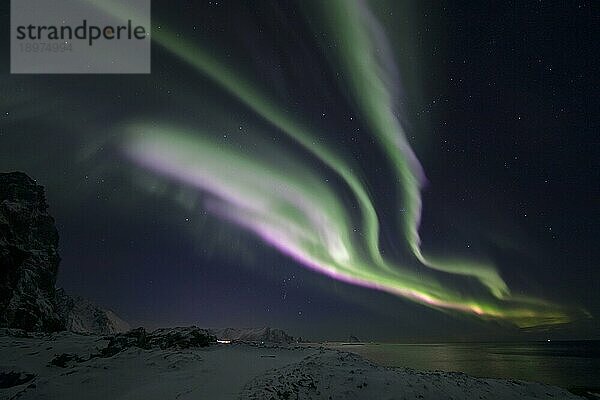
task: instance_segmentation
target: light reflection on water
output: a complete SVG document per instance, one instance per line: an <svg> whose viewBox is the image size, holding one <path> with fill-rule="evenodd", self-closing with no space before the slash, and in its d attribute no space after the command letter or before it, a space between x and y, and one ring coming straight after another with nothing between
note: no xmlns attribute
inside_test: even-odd
<svg viewBox="0 0 600 400"><path fill-rule="evenodd" d="M473 376L517 379L540 382L569 388L578 386L591 387L600 386L600 341L581 341L573 342L562 341L556 342L504 343L434 344L375 344L353 345L333 345L333 347L357 353L372 361L385 366L406 367L421 370L437 370L463 372Z"/></svg>

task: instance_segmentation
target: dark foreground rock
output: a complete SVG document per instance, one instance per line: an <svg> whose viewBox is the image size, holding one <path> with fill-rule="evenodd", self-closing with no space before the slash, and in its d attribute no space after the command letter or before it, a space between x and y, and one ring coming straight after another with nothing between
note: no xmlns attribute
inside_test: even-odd
<svg viewBox="0 0 600 400"><path fill-rule="evenodd" d="M10 371L11 372L0 372L0 389L9 388L21 385L30 381L35 378L35 374L30 374L30 373Z"/></svg>
<svg viewBox="0 0 600 400"><path fill-rule="evenodd" d="M191 326L193 327L182 327L158 329L150 333L146 332L144 328L137 328L125 333L119 334L109 337L109 341L107 346L100 350L100 357L111 357L123 351L133 347L148 350L153 348L182 350L191 348L206 347L216 342L216 338L206 330Z"/></svg>

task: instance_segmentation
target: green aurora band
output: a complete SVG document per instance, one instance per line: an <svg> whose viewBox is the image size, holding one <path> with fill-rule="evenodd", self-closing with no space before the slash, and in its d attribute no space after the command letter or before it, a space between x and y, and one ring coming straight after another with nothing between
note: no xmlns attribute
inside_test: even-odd
<svg viewBox="0 0 600 400"><path fill-rule="evenodd" d="M441 272L416 270L389 263L384 268L375 263L368 251L362 251L364 237L353 233L350 211L337 194L320 177L318 173L303 163L288 161L285 168L281 168L264 155L248 154L230 144L211 140L208 135L193 134L174 127L143 123L128 126L129 138L124 147L127 156L138 165L208 194L204 207L212 213L253 233L265 242L305 266L338 280L391 293L434 308L469 313L483 318L507 320L521 327L561 323L570 320L566 310L533 298L506 296L500 299L484 291L477 296L464 293L459 282L442 284L437 277ZM270 154L281 154L284 149L272 148Z"/></svg>
<svg viewBox="0 0 600 400"><path fill-rule="evenodd" d="M422 254L418 230L421 214L421 188L424 178L421 168L405 137L401 124L393 112L393 96L387 88L383 65L387 60L372 49L385 48L381 35L377 36L378 25L363 2L333 0L320 4L328 22L325 27L340 45L331 57L340 63L349 93L396 171L402 207L407 210L401 222L407 246L422 265L438 271L430 274L425 270L413 271L384 259L379 244L379 222L376 210L365 186L343 159L317 140L317 136L234 70L198 46L179 37L164 25L152 33L153 40L217 84L317 158L340 177L351 191L360 207L362 236L353 235L349 224L350 214L330 188L326 187L310 168L299 163L288 172L248 155L212 142L203 135L186 133L171 127L158 127L154 124L137 124L130 129L133 133L124 146L127 155L144 167L201 190L212 196L205 206L216 214L254 233L271 245L306 266L339 280L388 292L437 309L461 311L487 319L504 320L521 327L557 324L572 321L572 311L539 299L512 294L494 266L466 260L435 260ZM462 276L466 282L476 278L488 290L466 295L458 284L440 283L440 273ZM117 16L122 6L107 0L100 6Z"/></svg>
<svg viewBox="0 0 600 400"><path fill-rule="evenodd" d="M421 250L421 241L418 230L421 217L421 188L425 179L422 169L406 138L404 131L394 112L394 99L390 90L390 79L384 72L395 69L385 36L380 26L364 2L359 1L332 0L317 3L328 21L333 21L327 27L332 41L336 43L334 47L335 57L344 72L355 101L371 128L381 147L386 153L395 169L401 188L402 207L407 211L398 215L404 216L402 224L408 244L413 253L423 265L441 271L475 277L490 289L495 296L501 297L509 293L508 287L493 266L466 260L444 260L425 257Z"/></svg>

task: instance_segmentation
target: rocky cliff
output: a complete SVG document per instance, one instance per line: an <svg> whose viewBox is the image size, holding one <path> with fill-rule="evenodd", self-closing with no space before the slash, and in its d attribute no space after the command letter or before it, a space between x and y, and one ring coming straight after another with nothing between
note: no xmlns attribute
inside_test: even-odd
<svg viewBox="0 0 600 400"><path fill-rule="evenodd" d="M80 333L112 334L128 330L130 326L112 312L98 307L86 299L69 296L62 290L56 290L55 286L60 258L58 254L58 233L52 217L48 214L44 188L22 172L0 173L0 327L23 329L27 331L56 331L65 329Z"/></svg>
<svg viewBox="0 0 600 400"><path fill-rule="evenodd" d="M54 300L56 279L60 258L57 251L58 243L58 234L54 224L54 220L47 212L47 205L43 188L22 172L0 173L0 326L24 329L31 331L52 331L64 329L64 325L56 311Z"/></svg>

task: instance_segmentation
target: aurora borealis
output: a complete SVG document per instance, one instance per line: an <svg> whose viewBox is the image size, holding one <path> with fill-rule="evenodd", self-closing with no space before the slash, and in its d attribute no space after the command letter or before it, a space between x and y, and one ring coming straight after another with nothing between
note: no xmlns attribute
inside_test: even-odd
<svg viewBox="0 0 600 400"><path fill-rule="evenodd" d="M142 166L185 184L204 191L212 196L204 205L209 211L254 233L267 243L305 266L338 280L395 294L429 306L472 313L481 317L506 319L522 327L569 322L569 316L557 306L524 297L513 299L505 293L505 287L495 288L493 292L503 293L498 299L479 299L462 294L432 277L415 273L395 265L387 264L380 255L361 254L360 249L369 249L369 244L357 242L353 238L349 214L335 193L305 166L298 165L296 170L290 171L290 164L285 170L277 169L260 160L250 158L195 136L179 132L175 129L135 125L132 129L135 138L127 146L127 152L131 158ZM481 265L465 265L457 274L482 278ZM427 263L437 269L442 269L437 264Z"/></svg>
<svg viewBox="0 0 600 400"><path fill-rule="evenodd" d="M523 296L515 301L510 297L508 287L492 266L466 261L429 260L421 251L418 229L421 216L420 188L425 178L420 165L407 141L400 123L393 113L393 95L385 88L389 77L383 75L382 63L387 59L385 37L380 33L378 42L373 41L369 32L378 32L382 30L363 2L327 2L333 8L325 11L326 15L334 15L331 25L348 78L348 86L371 131L391 162L396 172L401 205L406 210L402 225L407 245L423 266L452 274L474 277L487 287L495 299L480 299L456 292L442 282L389 264L380 254L377 212L363 186L338 157L325 147L316 144L316 139L239 77L197 48L185 45L171 35L165 34L167 26L154 35L153 39L214 80L334 170L352 191L361 209L367 243L356 243L351 240L349 214L335 194L322 184L306 167L289 177L273 171L272 166L260 164L239 154L229 154L225 148L215 147L199 139L182 137L168 128L157 135L150 126L135 129L142 140L127 144L131 157L148 168L210 193L216 198L207 207L217 214L253 232L274 247L304 265L339 280L389 292L430 306L472 313L482 317L506 319L524 327L569 322L569 316L557 306ZM369 250L366 256L357 254L360 247ZM371 49L378 49L381 54L376 56Z"/></svg>
<svg viewBox="0 0 600 400"><path fill-rule="evenodd" d="M511 133L493 134L484 130L495 110L492 106L450 111L449 94L430 95L437 79L460 63L467 65L468 49L456 45L465 58L448 52L425 57L422 50L441 46L426 41L443 36L429 19L438 5L351 0L271 2L263 2L255 7L211 2L168 10L165 4L153 4L153 73L112 82L82 78L81 86L67 84L58 96L34 78L20 78L19 83L3 81L16 95L1 102L13 118L19 117L19 107L36 109L36 119L52 130L70 132L86 125L86 132L64 139L75 163L85 165L85 180L94 177L99 193L74 185L72 198L61 203L60 208L89 196L124 215L136 215L134 232L180 238L201 247L209 242L211 251L200 255L183 252L181 263L196 261L205 271L221 257L238 258L227 277L246 268L247 286L270 287L263 274L303 276L296 293L327 292L306 297L343 300L337 282L353 285L346 297L379 296L373 304L384 304L385 316L403 320L401 308L414 317L425 307L436 310L426 318L448 318L491 326L551 329L593 317L594 307L577 297L554 292L555 278L591 268L586 251L578 253L572 266L554 255L551 238L528 239L532 216L546 200L530 181L514 185L485 162L504 156L515 165L524 157L511 154L529 134L502 127ZM496 76L488 69L471 87L450 88L458 99L488 90L487 75ZM18 96L18 86L33 85L45 102L59 112L41 112L36 99ZM116 15L125 11L115 1L101 3L102 10ZM169 270L166 260L149 281L155 286ZM442 150L455 132L465 146ZM535 145L531 145L531 164L561 157L535 156ZM67 265L85 257L67 248ZM538 218L535 225L554 235L548 228L557 225ZM512 203L525 222L507 215ZM475 141L487 149L464 154ZM514 174L533 180L525 165ZM523 121L503 111L501 121ZM475 205L457 200L469 197L485 201ZM167 221L185 216L183 228ZM560 206L544 214L562 216ZM499 97L482 95L481 105ZM227 254L238 245L243 256ZM118 228L103 236L121 237ZM225 284L210 274L213 281L216 288ZM531 127L539 136L550 130ZM86 98L86 91L97 92L96 98ZM505 108L510 109L514 100L511 93ZM454 131L444 124L455 119ZM11 169L27 163L17 159ZM101 186L110 180L112 189Z"/></svg>

